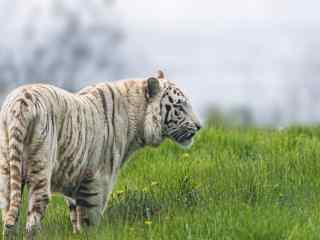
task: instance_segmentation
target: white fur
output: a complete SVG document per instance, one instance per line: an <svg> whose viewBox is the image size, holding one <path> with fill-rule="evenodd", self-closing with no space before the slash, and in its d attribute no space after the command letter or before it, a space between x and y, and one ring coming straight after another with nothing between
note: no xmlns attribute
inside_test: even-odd
<svg viewBox="0 0 320 240"><path fill-rule="evenodd" d="M5 196L2 195L7 191L6 188L7 184L7 180L5 176L0 176L0 209L5 209L8 205L8 203Z"/></svg>
<svg viewBox="0 0 320 240"><path fill-rule="evenodd" d="M191 140L188 140L184 142L179 144L179 147L180 145L183 149L187 149L191 148L192 144L193 146L193 139L189 139Z"/></svg>

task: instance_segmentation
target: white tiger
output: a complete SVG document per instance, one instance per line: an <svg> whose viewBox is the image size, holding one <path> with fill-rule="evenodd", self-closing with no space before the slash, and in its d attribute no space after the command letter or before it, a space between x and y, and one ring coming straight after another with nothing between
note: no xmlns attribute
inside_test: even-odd
<svg viewBox="0 0 320 240"><path fill-rule="evenodd" d="M118 175L120 168L133 152L147 145L157 146L167 137L171 138L183 146L190 145L193 137L201 127L199 122L192 110L189 100L181 90L172 82L165 79L163 73L159 70L159 76L146 79L134 80L125 80L112 83L104 83L88 87L77 93L71 93L52 86L39 84L23 86L17 89L10 94L3 105L0 116L0 204L4 228L4 234L9 237L14 235L21 205L21 196L24 185L28 184L29 194L29 202L26 229L28 238L32 239L39 228L52 192L58 192L69 198L70 216L74 232L80 231L82 224L91 225L98 224Z"/></svg>

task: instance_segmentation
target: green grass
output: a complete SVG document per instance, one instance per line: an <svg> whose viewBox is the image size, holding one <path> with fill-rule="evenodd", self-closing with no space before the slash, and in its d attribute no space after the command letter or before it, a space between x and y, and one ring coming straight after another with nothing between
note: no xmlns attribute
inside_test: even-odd
<svg viewBox="0 0 320 240"><path fill-rule="evenodd" d="M39 239L179 239L195 239L244 240L257 239L261 240L288 239L320 239L320 128L293 127L283 131L251 129L204 129L196 139L193 147L186 151L169 142L156 149L147 149L140 152L123 169L102 224L98 227L74 236L68 218L68 211L62 198L54 197L50 204Z"/></svg>

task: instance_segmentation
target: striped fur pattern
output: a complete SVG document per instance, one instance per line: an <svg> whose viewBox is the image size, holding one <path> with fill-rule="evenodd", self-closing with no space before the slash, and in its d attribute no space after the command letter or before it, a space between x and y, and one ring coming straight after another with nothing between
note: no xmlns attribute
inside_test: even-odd
<svg viewBox="0 0 320 240"><path fill-rule="evenodd" d="M23 186L27 184L29 192L29 202L26 229L28 238L32 239L41 225L41 220L45 213L52 192L62 193L66 198L70 208L70 218L75 232L80 231L82 225L93 225L98 224L105 209L107 201L116 180L120 168L132 153L146 145L158 146L167 136L184 145L190 145L192 138L200 128L200 124L193 112L189 101L182 91L172 82L165 79L163 73L159 71L159 76L146 79L127 80L110 83L104 83L88 87L77 93L71 93L49 85L29 85L18 88L9 95L2 107L0 117L0 205L4 227L5 235L14 234L17 224L22 198Z"/></svg>

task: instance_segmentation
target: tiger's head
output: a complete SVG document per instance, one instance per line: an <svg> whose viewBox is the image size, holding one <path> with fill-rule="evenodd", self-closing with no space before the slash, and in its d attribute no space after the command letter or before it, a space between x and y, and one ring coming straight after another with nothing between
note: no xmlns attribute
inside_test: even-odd
<svg viewBox="0 0 320 240"><path fill-rule="evenodd" d="M183 147L190 147L193 142L193 138L201 128L201 124L193 110L189 99L183 91L174 83L165 79L163 72L159 70L158 77L151 77L147 79L146 95L148 102L147 112L145 126L145 136L148 142L154 145L158 145L167 137L173 140Z"/></svg>

